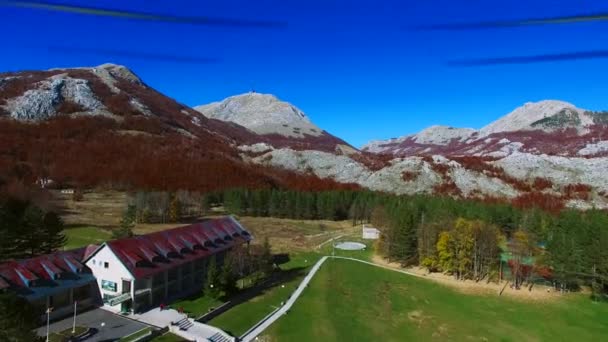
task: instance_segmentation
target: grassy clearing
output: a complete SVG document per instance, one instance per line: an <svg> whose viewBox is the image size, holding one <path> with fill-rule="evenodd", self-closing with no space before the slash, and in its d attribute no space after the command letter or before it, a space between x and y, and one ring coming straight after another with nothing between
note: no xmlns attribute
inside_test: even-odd
<svg viewBox="0 0 608 342"><path fill-rule="evenodd" d="M68 340L73 336L77 336L81 334L82 334L88 330L88 328L80 326L76 326L75 333L72 333L72 328L69 328L59 332L49 334L49 342L63 342Z"/></svg>
<svg viewBox="0 0 608 342"><path fill-rule="evenodd" d="M84 193L82 201L72 201L72 194L63 194L59 191L52 191L53 197L53 203L67 225L82 225L104 227L114 227L118 226L122 213L126 206L127 200L127 196L125 192L109 191L98 191Z"/></svg>
<svg viewBox="0 0 608 342"><path fill-rule="evenodd" d="M224 302L222 300L216 299L206 296L198 295L200 296L192 296L175 302L169 306L176 310L183 308L184 312L188 314L191 317L197 318L208 312L212 308L216 308Z"/></svg>
<svg viewBox="0 0 608 342"><path fill-rule="evenodd" d="M84 247L90 244L100 244L110 239L111 239L112 235L110 231L102 228L87 226L77 226L75 227L70 227L64 230L64 232L67 238L67 242L64 248L69 249Z"/></svg>
<svg viewBox="0 0 608 342"><path fill-rule="evenodd" d="M275 253L287 253L302 252L311 250L323 242L335 236L352 232L353 228L350 221L305 220L297 220L266 217L240 217L239 219L243 225L253 233L256 243L261 243L265 237L268 237Z"/></svg>
<svg viewBox="0 0 608 342"><path fill-rule="evenodd" d="M254 297L230 309L224 313L210 321L209 324L216 326L228 332L234 336L240 336L260 320L280 306L282 302L286 301L296 288L310 267L320 258L320 254L312 252L292 256L288 262L280 266L282 271L292 275L288 280L275 286L265 290Z"/></svg>
<svg viewBox="0 0 608 342"><path fill-rule="evenodd" d="M107 240L111 237L111 229L118 227L123 212L127 205L127 196L126 192L110 191L102 191L86 192L81 201L76 202L72 200L72 194L63 194L58 191L53 191L53 204L57 209L67 226L73 226L75 229L65 229L69 239L67 248L81 247L89 244ZM261 243L265 237L269 238L274 251L278 253L291 253L311 250L323 242L335 236L355 233L359 228L353 228L350 221L306 220L298 220L263 217L252 217L244 216L239 218L243 225L251 231L255 238L254 243ZM134 229L134 234L144 234L178 227L189 223L168 223L166 224L137 224ZM207 218L216 217L225 213L220 210Z"/></svg>
<svg viewBox="0 0 608 342"><path fill-rule="evenodd" d="M463 340L480 341L590 341L601 340L608 335L608 327L605 323L608 316L608 305L593 303L583 295L573 295L555 303L524 303L500 297L463 295L439 284L368 265L346 260L331 259L326 262L292 310L273 325L265 334L270 341L372 341L376 340L389 341Z"/></svg>
<svg viewBox="0 0 608 342"><path fill-rule="evenodd" d="M150 341L155 342L185 342L188 341L184 339L179 336L176 335L171 333L166 333L166 334L156 337Z"/></svg>

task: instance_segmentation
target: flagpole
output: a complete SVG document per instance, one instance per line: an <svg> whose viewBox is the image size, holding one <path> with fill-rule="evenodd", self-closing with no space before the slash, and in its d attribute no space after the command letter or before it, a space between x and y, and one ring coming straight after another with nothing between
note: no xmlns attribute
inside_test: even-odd
<svg viewBox="0 0 608 342"><path fill-rule="evenodd" d="M72 333L73 335L76 331L76 321L77 305L77 301L74 301L74 311L73 324L73 328Z"/></svg>
<svg viewBox="0 0 608 342"><path fill-rule="evenodd" d="M51 308L47 307L47 312L46 310L47 316L47 325L46 338L46 342L49 342L49 337L50 319L50 309Z"/></svg>

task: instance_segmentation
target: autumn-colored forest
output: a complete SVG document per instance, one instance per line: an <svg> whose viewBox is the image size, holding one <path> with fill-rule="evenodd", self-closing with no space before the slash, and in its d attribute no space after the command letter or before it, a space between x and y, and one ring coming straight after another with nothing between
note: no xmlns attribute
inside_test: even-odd
<svg viewBox="0 0 608 342"><path fill-rule="evenodd" d="M161 135L142 132L140 127L131 127L135 124L127 119L121 123L111 119L82 117L76 118L58 117L52 120L35 124L21 123L11 120L2 120L0 127L0 174L5 185L17 182L29 184L42 180L52 180L55 186L90 187L102 186L121 189L153 189L172 190L185 189L208 191L230 187L267 188L289 188L301 190L354 189L354 185L344 185L308 175L299 175L291 172L242 163L232 148L222 139L209 135L205 137L192 138L176 132L166 132ZM147 125L153 125L154 121L146 120Z"/></svg>

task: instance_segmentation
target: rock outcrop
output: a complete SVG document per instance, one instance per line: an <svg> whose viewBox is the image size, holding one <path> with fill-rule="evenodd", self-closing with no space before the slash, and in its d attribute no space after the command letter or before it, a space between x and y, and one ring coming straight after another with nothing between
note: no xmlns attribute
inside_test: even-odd
<svg viewBox="0 0 608 342"><path fill-rule="evenodd" d="M323 131L311 122L309 118L299 109L291 104L280 100L273 95L251 92L249 93L228 97L222 101L195 107L194 109L200 112L207 117L220 120L233 122L245 127L260 135L271 134L277 134L289 137L303 138L305 135L314 136L320 136Z"/></svg>

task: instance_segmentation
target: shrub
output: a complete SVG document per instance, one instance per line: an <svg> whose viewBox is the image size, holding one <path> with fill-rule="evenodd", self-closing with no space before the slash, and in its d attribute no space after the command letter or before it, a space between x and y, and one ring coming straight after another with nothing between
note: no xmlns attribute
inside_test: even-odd
<svg viewBox="0 0 608 342"><path fill-rule="evenodd" d="M414 180L418 177L419 173L410 171L404 170L401 175L403 180L406 182L409 182Z"/></svg>

